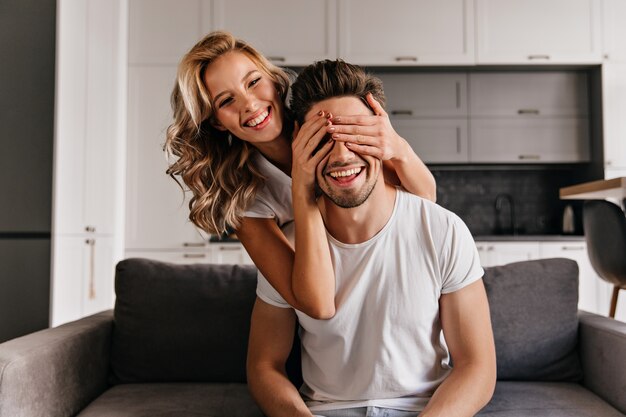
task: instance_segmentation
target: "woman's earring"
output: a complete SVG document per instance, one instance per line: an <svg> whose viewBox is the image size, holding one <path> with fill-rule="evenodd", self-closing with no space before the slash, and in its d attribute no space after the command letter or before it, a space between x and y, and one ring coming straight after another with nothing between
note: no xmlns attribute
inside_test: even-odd
<svg viewBox="0 0 626 417"><path fill-rule="evenodd" d="M227 137L228 145L231 146L232 146L233 139L231 133L229 132Z"/></svg>

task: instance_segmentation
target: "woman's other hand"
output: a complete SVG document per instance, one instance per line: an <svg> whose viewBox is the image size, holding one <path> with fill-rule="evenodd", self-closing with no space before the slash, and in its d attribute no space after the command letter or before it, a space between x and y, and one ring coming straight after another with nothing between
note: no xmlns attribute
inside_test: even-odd
<svg viewBox="0 0 626 417"><path fill-rule="evenodd" d="M377 100L369 93L366 97L368 103L375 113L371 116L336 116L332 118L332 125L327 126L327 132L331 134L333 139L345 142L348 148L360 154L371 155L384 161L389 160L393 161L406 159L408 153L412 153L410 146L393 128L388 115Z"/></svg>

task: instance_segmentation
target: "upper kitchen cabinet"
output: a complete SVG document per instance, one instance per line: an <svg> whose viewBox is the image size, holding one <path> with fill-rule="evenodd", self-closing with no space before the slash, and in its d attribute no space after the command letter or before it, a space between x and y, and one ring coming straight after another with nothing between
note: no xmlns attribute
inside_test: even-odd
<svg viewBox="0 0 626 417"><path fill-rule="evenodd" d="M167 64L177 64L181 58L200 38L204 32L210 31L210 24L211 4L210 0L129 0L129 64L134 65Z"/></svg>
<svg viewBox="0 0 626 417"><path fill-rule="evenodd" d="M469 103L471 145L470 150L470 162L481 163L567 163L588 161L590 156L588 112L587 75L581 72L485 72L470 74L469 79L470 98Z"/></svg>
<svg viewBox="0 0 626 417"><path fill-rule="evenodd" d="M418 155L427 163L453 163L468 162L467 74L463 72L456 73L385 73L377 74L383 82L387 101L386 110L390 116L394 128L402 137L406 139Z"/></svg>
<svg viewBox="0 0 626 417"><path fill-rule="evenodd" d="M296 0L285 1L277 0L268 0L261 2L252 2L248 0L214 0L213 19L215 29L227 30L236 36L249 42L275 64L282 66L305 66L317 60L335 59L337 55L337 24L336 20L337 10L336 0L324 0L318 1Z"/></svg>
<svg viewBox="0 0 626 417"><path fill-rule="evenodd" d="M129 71L129 88L126 202L126 248L134 250L141 249L182 249L204 244L205 240L188 220L188 210L185 196L175 181L165 173L168 166L163 149L166 129L172 121L172 114L169 104L169 97L174 83L176 72L176 66L165 66L161 67L132 67Z"/></svg>
<svg viewBox="0 0 626 417"><path fill-rule="evenodd" d="M476 0L477 56L477 64L584 64L601 62L601 0Z"/></svg>
<svg viewBox="0 0 626 417"><path fill-rule="evenodd" d="M587 76L584 72L566 71L540 72L489 72L473 73L469 75L470 92L470 116L500 116L515 117L558 116L586 116L588 111Z"/></svg>
<svg viewBox="0 0 626 417"><path fill-rule="evenodd" d="M626 63L607 63L602 68L603 118L604 158L605 177L609 178L623 175L626 170L626 117L623 116L626 114Z"/></svg>
<svg viewBox="0 0 626 417"><path fill-rule="evenodd" d="M373 0L339 0L339 56L349 62L357 64L375 66L461 65L474 64L474 45L473 0L395 0L388 2Z"/></svg>
<svg viewBox="0 0 626 417"><path fill-rule="evenodd" d="M603 47L604 55L603 57L606 62L617 62L626 63L626 42L623 41L626 39L626 25L623 24L626 19L626 1L622 0L603 0Z"/></svg>

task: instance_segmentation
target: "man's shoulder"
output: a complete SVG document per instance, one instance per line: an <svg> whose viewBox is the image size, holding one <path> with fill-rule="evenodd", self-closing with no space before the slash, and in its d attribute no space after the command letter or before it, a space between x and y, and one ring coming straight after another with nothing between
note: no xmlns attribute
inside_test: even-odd
<svg viewBox="0 0 626 417"><path fill-rule="evenodd" d="M406 209L408 209L417 214L427 215L436 218L452 220L456 221L459 217L453 212L428 199L413 194L401 189L397 189L400 195L400 199L404 204Z"/></svg>

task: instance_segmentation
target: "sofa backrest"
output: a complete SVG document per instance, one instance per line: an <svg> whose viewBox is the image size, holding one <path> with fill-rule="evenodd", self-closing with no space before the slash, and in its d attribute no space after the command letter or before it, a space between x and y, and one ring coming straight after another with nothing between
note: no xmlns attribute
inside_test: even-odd
<svg viewBox="0 0 626 417"><path fill-rule="evenodd" d="M116 304L111 356L112 383L193 381L214 382L245 382L245 366L250 317L255 298L256 270L253 266L221 265L177 265L142 259L128 259L119 263L116 270ZM563 258L523 262L485 269L484 281L489 299L498 363L498 378L510 380L578 380L581 376L577 347L577 328L578 268L575 262ZM290 361L296 364L291 375L294 382L299 381L299 354L297 344Z"/></svg>
<svg viewBox="0 0 626 417"><path fill-rule="evenodd" d="M582 370L578 353L578 264L572 260L559 258L520 262L497 267L485 268L484 282L488 296L496 349L498 380L575 381L582 379Z"/></svg>

